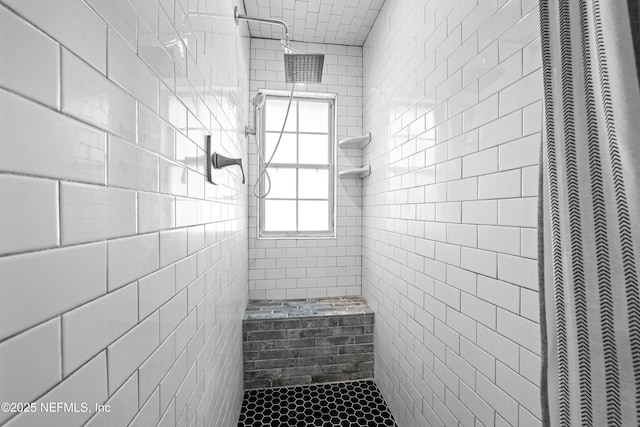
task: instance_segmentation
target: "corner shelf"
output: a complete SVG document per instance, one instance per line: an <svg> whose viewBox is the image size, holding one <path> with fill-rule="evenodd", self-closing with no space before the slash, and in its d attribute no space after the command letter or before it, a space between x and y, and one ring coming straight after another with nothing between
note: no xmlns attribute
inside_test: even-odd
<svg viewBox="0 0 640 427"><path fill-rule="evenodd" d="M371 171L371 165L367 165L360 168L344 170L338 174L340 178L357 178L361 179L366 177L370 175Z"/></svg>
<svg viewBox="0 0 640 427"><path fill-rule="evenodd" d="M362 136L354 137L347 138L339 141L338 146L342 148L363 148L366 144L370 142L371 138L371 131L367 134Z"/></svg>

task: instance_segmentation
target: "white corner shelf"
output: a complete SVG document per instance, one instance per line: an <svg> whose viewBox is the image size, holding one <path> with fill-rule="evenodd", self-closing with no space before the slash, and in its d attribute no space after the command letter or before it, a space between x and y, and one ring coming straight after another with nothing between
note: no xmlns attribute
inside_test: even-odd
<svg viewBox="0 0 640 427"><path fill-rule="evenodd" d="M361 179L366 177L370 175L371 171L371 165L367 165L360 168L346 170L342 171L338 174L340 178L357 178Z"/></svg>
<svg viewBox="0 0 640 427"><path fill-rule="evenodd" d="M371 131L368 134L361 136L347 138L339 141L338 145L342 148L363 148L366 144L370 142L371 138Z"/></svg>

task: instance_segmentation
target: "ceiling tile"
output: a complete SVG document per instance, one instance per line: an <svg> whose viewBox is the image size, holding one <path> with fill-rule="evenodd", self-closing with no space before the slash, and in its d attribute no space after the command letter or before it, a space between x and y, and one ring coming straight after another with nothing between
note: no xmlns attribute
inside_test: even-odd
<svg viewBox="0 0 640 427"><path fill-rule="evenodd" d="M244 0L246 15L283 20L289 25L291 40L315 43L338 44L359 46L363 45L385 0ZM258 38L279 39L283 37L281 27L267 24L249 23L250 36Z"/></svg>

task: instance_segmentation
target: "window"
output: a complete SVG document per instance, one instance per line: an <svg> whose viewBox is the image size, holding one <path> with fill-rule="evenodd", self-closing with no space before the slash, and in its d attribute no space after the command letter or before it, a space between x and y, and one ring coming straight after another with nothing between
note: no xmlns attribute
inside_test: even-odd
<svg viewBox="0 0 640 427"><path fill-rule="evenodd" d="M334 161L334 99L294 97L280 145L268 170L271 180L271 190L267 197L259 200L259 237L334 237L334 184L335 180ZM267 95L266 102L261 114L261 147L266 162L271 157L282 129L289 99L281 96ZM264 194L267 179L262 179L260 194Z"/></svg>

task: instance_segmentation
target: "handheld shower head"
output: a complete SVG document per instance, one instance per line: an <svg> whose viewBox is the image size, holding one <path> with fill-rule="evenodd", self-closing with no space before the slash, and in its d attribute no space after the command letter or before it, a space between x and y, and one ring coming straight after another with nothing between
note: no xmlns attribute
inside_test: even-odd
<svg viewBox="0 0 640 427"><path fill-rule="evenodd" d="M261 92L257 92L255 96L252 101L254 108L259 108L263 107L266 101L266 99L265 94Z"/></svg>

